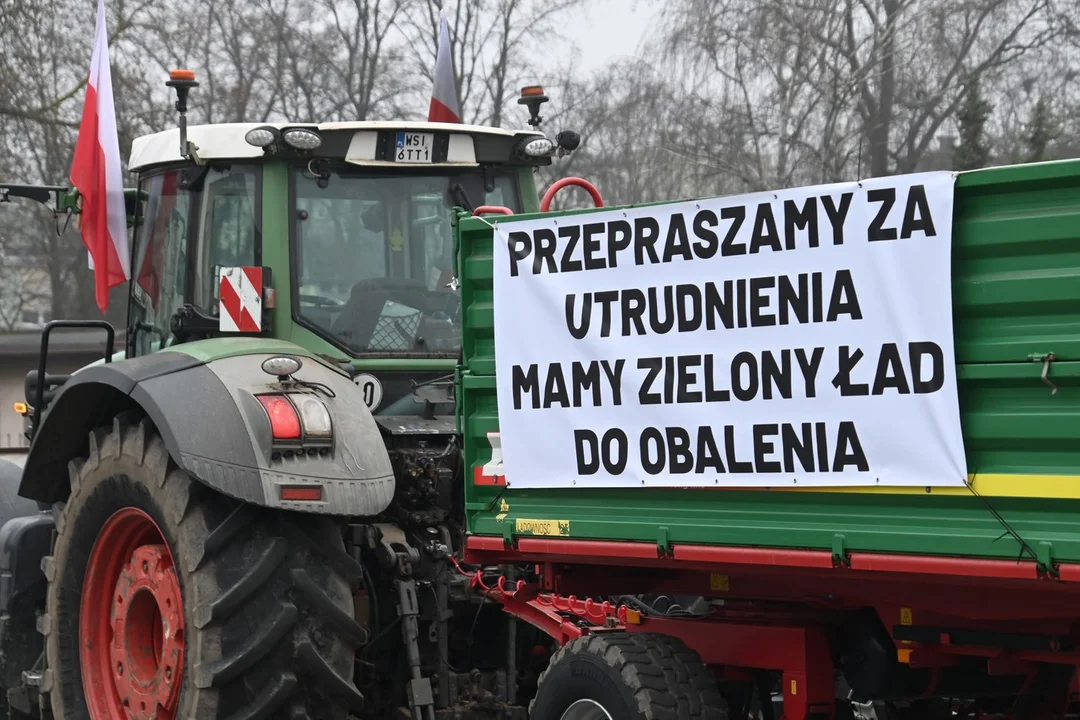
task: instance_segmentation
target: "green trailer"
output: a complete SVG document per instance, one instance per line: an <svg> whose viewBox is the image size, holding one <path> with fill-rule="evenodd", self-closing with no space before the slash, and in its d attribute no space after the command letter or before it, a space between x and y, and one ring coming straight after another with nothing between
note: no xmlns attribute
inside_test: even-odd
<svg viewBox="0 0 1080 720"><path fill-rule="evenodd" d="M954 710L1034 718L1068 709L1075 688L1080 622L1080 381L1080 160L984 169L955 175L951 224L951 291L956 383L966 476L951 484L827 487L579 487L515 487L515 466L503 464L506 439L500 432L496 340L498 254L515 254L513 228L542 226L553 218L534 214L492 221L457 215L455 233L464 317L463 360L457 377L459 430L464 437L469 560L478 564L529 563L538 571L532 584L499 593L508 610L570 643L549 670L548 701L542 681L534 710L599 700L606 674L568 694L562 681L589 664L590 652L614 652L611 630L679 637L720 677L731 716L758 691L782 696L784 718L846 716L849 698L910 717L951 717ZM554 225L583 227L634 212L631 207L558 213ZM563 295L551 291L550 302L518 315L517 322L541 328L545 315L563 315ZM933 451L903 435L894 438L896 448L913 456ZM659 204L642 211L656 218L674 204ZM536 424L535 443L546 443L544 425ZM678 278L676 269L657 269L664 278ZM966 698L950 704L929 698Z"/></svg>

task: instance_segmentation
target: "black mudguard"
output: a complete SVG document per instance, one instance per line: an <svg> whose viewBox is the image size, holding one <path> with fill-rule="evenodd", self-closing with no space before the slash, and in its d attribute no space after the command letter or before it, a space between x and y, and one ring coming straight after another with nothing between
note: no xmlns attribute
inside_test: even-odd
<svg viewBox="0 0 1080 720"><path fill-rule="evenodd" d="M49 553L54 523L48 505L19 497L17 491L22 469L15 464L0 458L0 687L7 689L19 687L22 671L31 668L43 650L43 638L36 629L36 612L44 606L46 583L40 567L42 558Z"/></svg>
<svg viewBox="0 0 1080 720"><path fill-rule="evenodd" d="M44 607L47 583L41 568L41 560L50 553L54 523L51 512L41 512L32 516L13 518L0 527L0 687L13 688L20 686L22 672L34 666L44 648L43 638L36 625L37 615Z"/></svg>
<svg viewBox="0 0 1080 720"><path fill-rule="evenodd" d="M34 514L41 510L48 510L50 506L46 503L37 503L19 495L18 491L22 475L22 468L10 461L0 457L0 527L11 518Z"/></svg>
<svg viewBox="0 0 1080 720"><path fill-rule="evenodd" d="M254 394L280 390L277 378L262 371L262 360L282 352L250 351L203 362L187 352L168 350L142 357L90 367L75 373L57 394L36 432L18 494L45 503L61 501L69 495L68 461L88 455L90 432L125 412L145 413L160 434L174 461L196 479L229 496L258 505L316 513L352 516L377 514L386 508L393 496L393 472L381 435L358 389L347 376L296 348L305 363L294 378L330 389L320 397L330 412L335 426L334 449L328 454L287 457L272 452L269 420ZM322 487L322 502L281 500L280 487L315 484ZM231 340L241 348L244 339Z"/></svg>

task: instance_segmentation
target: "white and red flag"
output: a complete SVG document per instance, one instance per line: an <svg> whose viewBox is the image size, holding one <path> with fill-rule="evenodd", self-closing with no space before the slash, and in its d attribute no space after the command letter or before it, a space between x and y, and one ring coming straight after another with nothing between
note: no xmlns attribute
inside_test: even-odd
<svg viewBox="0 0 1080 720"><path fill-rule="evenodd" d="M112 87L104 0L98 0L98 6L94 46L82 117L69 179L81 195L81 235L90 255L90 265L95 271L96 302L103 313L108 307L108 289L123 283L130 277L126 214L121 161Z"/></svg>
<svg viewBox="0 0 1080 720"><path fill-rule="evenodd" d="M447 12L444 7L440 13L440 28L432 96L430 104L428 122L460 123L460 108L457 96L456 87L453 70L448 24Z"/></svg>

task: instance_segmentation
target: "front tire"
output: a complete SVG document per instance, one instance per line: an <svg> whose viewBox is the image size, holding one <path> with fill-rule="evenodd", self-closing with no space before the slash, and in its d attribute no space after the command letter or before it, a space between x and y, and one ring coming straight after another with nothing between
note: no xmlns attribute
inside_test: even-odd
<svg viewBox="0 0 1080 720"><path fill-rule="evenodd" d="M353 617L352 582L359 582L360 567L346 554L340 533L326 517L289 515L255 507L228 498L193 480L171 460L162 440L147 419L132 421L117 418L111 427L91 432L88 458L70 462L71 495L58 510L54 554L43 565L49 583L45 619L47 670L45 684L56 720L160 720L174 718L344 718L363 701L352 680L355 649L367 638Z"/></svg>
<svg viewBox="0 0 1080 720"><path fill-rule="evenodd" d="M679 640L670 636L641 633L599 633L579 638L568 643L553 656L549 666L540 677L536 696L530 706L530 720L727 720L726 705L720 695L715 678L696 653Z"/></svg>

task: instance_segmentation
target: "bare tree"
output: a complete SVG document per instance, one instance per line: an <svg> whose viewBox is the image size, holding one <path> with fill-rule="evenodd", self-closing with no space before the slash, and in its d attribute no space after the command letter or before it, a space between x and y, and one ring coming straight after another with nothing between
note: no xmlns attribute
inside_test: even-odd
<svg viewBox="0 0 1080 720"><path fill-rule="evenodd" d="M0 39L4 52L0 53L0 129L5 150L0 156L10 158L3 169L7 181L54 184L66 182L81 111L92 38L77 31L69 16L57 7L39 3L9 1ZM55 217L43 207L17 209L14 214L23 221L11 224L0 251L22 263L29 262L44 269L48 282L52 316L86 316L86 308L93 307L93 279L87 268L87 252L73 228L58 234ZM119 2L110 21L114 43L133 27L134 20L145 8L145 4ZM40 290L40 280L35 279L34 292ZM89 7L90 23L93 27L93 7Z"/></svg>
<svg viewBox="0 0 1080 720"><path fill-rule="evenodd" d="M133 137L171 127L175 122L171 99L162 82L168 70L185 66L196 70L202 87L192 97L191 121L344 120L396 115L407 77L406 40L399 25L406 0L221 0L210 4L195 0L108 0L111 65L122 156L126 157ZM29 0L0 0L0 180L30 183L66 184L79 125L90 58L96 3L84 0L76 7L77 23L68 7ZM4 207L5 225L16 215L22 220L0 238L0 253L42 267L47 273L52 316L95 316L92 273L88 270L86 250L74 226L58 235L53 216L44 208L14 210ZM123 289L116 289L110 311L111 319L123 321Z"/></svg>
<svg viewBox="0 0 1080 720"><path fill-rule="evenodd" d="M464 121L498 127L504 124L507 104L518 93L519 85L535 82L535 71L530 60L543 56L544 43L552 37L572 10L582 8L585 0L461 0L448 22L456 86ZM411 41L413 62L418 76L427 82L416 90L423 92L430 91L438 41L441 0L418 0L408 13L407 34Z"/></svg>
<svg viewBox="0 0 1080 720"><path fill-rule="evenodd" d="M917 170L943 128L953 121L967 85L974 79L992 80L995 74L1041 49L1058 34L1048 0L764 0L679 0L666 14L664 46L669 68L685 81L689 95L698 97L711 108L695 140L700 155L711 145L723 153L725 165L749 187L785 185L795 182L833 179L842 172L876 175Z"/></svg>
<svg viewBox="0 0 1080 720"><path fill-rule="evenodd" d="M663 64L669 75L684 79L685 96L680 151L689 157L700 157L726 179L728 188L755 190L804 182L828 181L846 164L853 131L846 118L852 95L849 83L835 83L828 69L838 61L838 52L818 42L815 29L825 22L825 12L817 6L784 7L782 13L772 3L749 3L744 0L722 0L714 3L686 2L669 12L664 35L659 39L658 54L668 59Z"/></svg>

